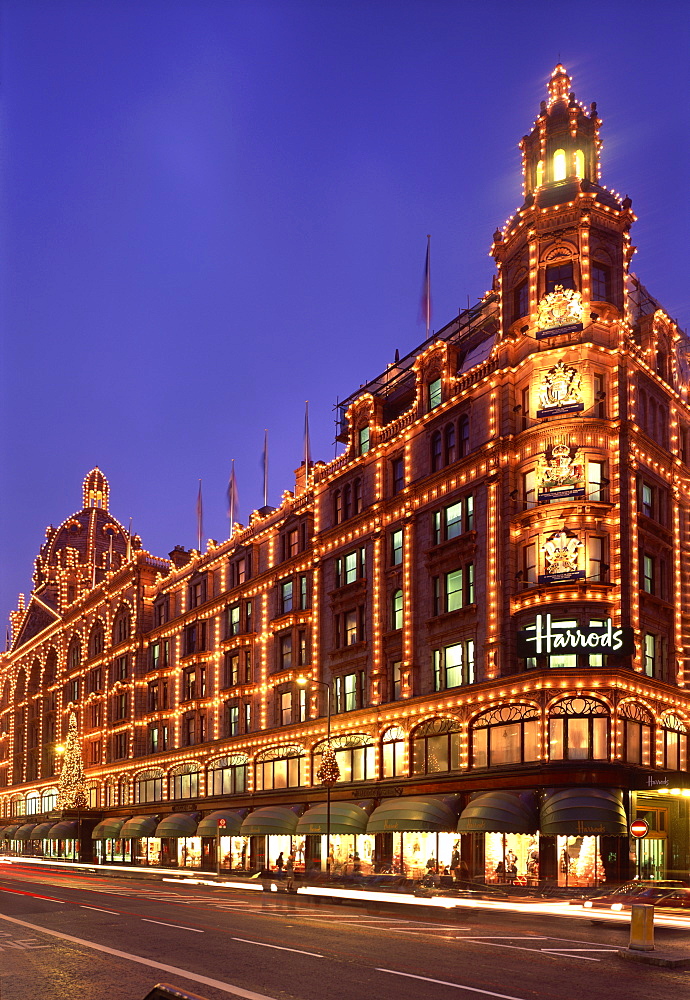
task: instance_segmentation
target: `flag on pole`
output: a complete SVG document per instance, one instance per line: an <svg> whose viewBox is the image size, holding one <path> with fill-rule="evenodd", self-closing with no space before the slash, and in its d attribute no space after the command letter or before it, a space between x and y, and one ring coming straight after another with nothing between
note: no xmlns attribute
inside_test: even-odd
<svg viewBox="0 0 690 1000"><path fill-rule="evenodd" d="M234 524L236 520L239 503L235 469L235 459L232 460L231 471L227 490L228 504L228 512L230 524L230 534L232 535Z"/></svg>
<svg viewBox="0 0 690 1000"><path fill-rule="evenodd" d="M425 265L422 293L420 303L420 321L425 322L426 332L426 338L428 339L430 332L431 308L430 262L430 240L431 236L427 234L427 245Z"/></svg>
<svg viewBox="0 0 690 1000"><path fill-rule="evenodd" d="M198 550L200 553L202 546L203 524L203 511L202 488L202 480L199 478L199 485L196 509L197 519Z"/></svg>
<svg viewBox="0 0 690 1000"><path fill-rule="evenodd" d="M262 456L263 478L263 505L265 508L268 504L268 432L265 428L264 446Z"/></svg>
<svg viewBox="0 0 690 1000"><path fill-rule="evenodd" d="M305 479L305 489L307 488L309 473L309 469L311 462L310 440L309 429L309 421L308 400L305 404L304 442Z"/></svg>

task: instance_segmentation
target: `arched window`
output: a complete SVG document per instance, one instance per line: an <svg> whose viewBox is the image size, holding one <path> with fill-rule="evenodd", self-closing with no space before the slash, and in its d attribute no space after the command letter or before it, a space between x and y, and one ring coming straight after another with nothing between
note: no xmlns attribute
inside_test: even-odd
<svg viewBox="0 0 690 1000"><path fill-rule="evenodd" d="M51 648L46 658L44 674L44 686L49 686L55 683L57 671L57 653L55 649Z"/></svg>
<svg viewBox="0 0 690 1000"><path fill-rule="evenodd" d="M54 788L45 789L42 793L41 800L41 812L48 812L54 810L56 806L58 790Z"/></svg>
<svg viewBox="0 0 690 1000"><path fill-rule="evenodd" d="M129 609L125 607L118 610L115 619L113 629L113 643L117 644L125 641L130 638L131 624L131 615Z"/></svg>
<svg viewBox="0 0 690 1000"><path fill-rule="evenodd" d="M334 750L340 774L337 783L369 780L374 779L376 750L373 738L365 734L349 734L345 736L331 738L331 745ZM315 786L320 783L317 774L322 762L323 751L326 745L326 741L322 741L313 748L312 757L312 782Z"/></svg>
<svg viewBox="0 0 690 1000"><path fill-rule="evenodd" d="M466 456L469 452L469 432L470 428L469 423L469 417L465 415L460 418L458 426L459 434L459 456L462 457Z"/></svg>
<svg viewBox="0 0 690 1000"><path fill-rule="evenodd" d="M393 726L385 731L382 738L381 751L381 774L383 778L399 776L403 774L405 732L398 726Z"/></svg>
<svg viewBox="0 0 690 1000"><path fill-rule="evenodd" d="M163 797L163 781L164 775L162 769L150 769L138 774L135 780L136 799L137 803L142 803L160 801Z"/></svg>
<svg viewBox="0 0 690 1000"><path fill-rule="evenodd" d="M169 795L171 799L175 799L196 798L199 794L199 770L197 764L188 762L177 766L171 770L169 778Z"/></svg>
<svg viewBox="0 0 690 1000"><path fill-rule="evenodd" d="M363 508L362 503L362 482L361 478L356 478L353 483L353 514L360 514Z"/></svg>
<svg viewBox="0 0 690 1000"><path fill-rule="evenodd" d="M78 636L74 636L71 641L68 650L68 670L72 672L79 669L81 665L81 642Z"/></svg>
<svg viewBox="0 0 690 1000"><path fill-rule="evenodd" d="M550 712L549 727L549 760L558 760L609 759L609 715L607 707L602 703L590 698L568 698L554 705Z"/></svg>
<svg viewBox="0 0 690 1000"><path fill-rule="evenodd" d="M444 434L444 440L445 464L448 465L456 461L457 457L456 431L454 424L448 424L445 429Z"/></svg>
<svg viewBox="0 0 690 1000"><path fill-rule="evenodd" d="M277 747L264 751L257 756L255 764L255 791L291 787L299 787L305 783L305 760L303 747L296 745Z"/></svg>
<svg viewBox="0 0 690 1000"><path fill-rule="evenodd" d="M539 724L540 712L532 706L519 705L502 707L482 714L475 719L471 729L472 767L482 767L535 761L539 759Z"/></svg>
<svg viewBox="0 0 690 1000"><path fill-rule="evenodd" d="M38 692L40 685L40 663L38 659L35 659L32 664L29 679L29 686L28 688L29 694L34 694Z"/></svg>
<svg viewBox="0 0 690 1000"><path fill-rule="evenodd" d="M620 709L622 754L624 760L629 763L650 766L651 762L651 754L653 719L651 713L641 706L635 703L628 702L622 705Z"/></svg>
<svg viewBox="0 0 690 1000"><path fill-rule="evenodd" d="M343 519L346 520L350 518L352 511L352 489L351 484L347 484L343 490Z"/></svg>
<svg viewBox="0 0 690 1000"><path fill-rule="evenodd" d="M575 153L575 174L579 179L583 179L585 175L585 160L583 151L579 148Z"/></svg>
<svg viewBox="0 0 690 1000"><path fill-rule="evenodd" d="M662 719L662 765L666 770L687 771L687 756L688 738L686 725L674 714L668 713Z"/></svg>
<svg viewBox="0 0 690 1000"><path fill-rule="evenodd" d="M29 792L26 797L26 815L34 815L40 812L40 797L38 792Z"/></svg>
<svg viewBox="0 0 690 1000"><path fill-rule="evenodd" d="M418 774L457 770L460 766L460 722L452 719L431 719L415 729L412 736L413 773Z"/></svg>
<svg viewBox="0 0 690 1000"><path fill-rule="evenodd" d="M245 792L247 784L247 778L248 758L243 754L233 754L214 761L209 764L207 772L207 795L226 795L239 794Z"/></svg>
<svg viewBox="0 0 690 1000"><path fill-rule="evenodd" d="M553 181L556 182L565 180L567 176L567 163L565 151L562 149L557 149L553 155Z"/></svg>
<svg viewBox="0 0 690 1000"><path fill-rule="evenodd" d="M100 656L102 654L104 646L104 632L102 624L99 622L94 625L89 638L89 656L92 657Z"/></svg>
<svg viewBox="0 0 690 1000"><path fill-rule="evenodd" d="M543 160L539 160L537 164L536 169L536 188L540 187L544 182L544 164Z"/></svg>
<svg viewBox="0 0 690 1000"><path fill-rule="evenodd" d="M432 472L438 471L442 466L442 436L440 430L433 433L431 440L431 468Z"/></svg>
<svg viewBox="0 0 690 1000"><path fill-rule="evenodd" d="M399 589L393 593L391 605L391 626L393 630L398 630L403 628L403 591Z"/></svg>

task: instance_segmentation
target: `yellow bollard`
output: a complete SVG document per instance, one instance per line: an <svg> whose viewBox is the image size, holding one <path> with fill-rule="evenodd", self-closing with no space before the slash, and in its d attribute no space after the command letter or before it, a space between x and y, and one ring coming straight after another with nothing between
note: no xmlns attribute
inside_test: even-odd
<svg viewBox="0 0 690 1000"><path fill-rule="evenodd" d="M631 911L631 916L629 950L644 951L655 951L654 940L654 906L647 904L632 904Z"/></svg>

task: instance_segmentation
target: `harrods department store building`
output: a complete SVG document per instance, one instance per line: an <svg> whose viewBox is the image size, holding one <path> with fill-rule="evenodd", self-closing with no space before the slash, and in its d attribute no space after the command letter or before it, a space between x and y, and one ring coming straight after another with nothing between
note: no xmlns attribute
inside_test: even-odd
<svg viewBox="0 0 690 1000"><path fill-rule="evenodd" d="M318 778L329 722L340 776L332 787L331 866L421 873L431 855L446 867L457 849L471 878L495 880L501 864L517 878L583 885L640 874L660 878L690 872L688 737L690 730L690 416L685 336L631 271L632 204L600 183L598 110L576 101L567 72L558 66L531 132L521 140L524 191L521 205L492 242L497 275L485 297L349 398L342 407L340 457L297 470L295 490L201 552L175 548L166 559L154 557L110 513L109 483L97 468L86 476L80 510L49 530L35 565L33 592L12 612L12 646L0 659L0 849L14 853L122 863L255 870L294 850L298 867L326 867L325 787ZM58 755L71 713L77 716L90 806L85 811L57 813ZM646 818L650 832L637 842L628 833L634 818Z"/></svg>

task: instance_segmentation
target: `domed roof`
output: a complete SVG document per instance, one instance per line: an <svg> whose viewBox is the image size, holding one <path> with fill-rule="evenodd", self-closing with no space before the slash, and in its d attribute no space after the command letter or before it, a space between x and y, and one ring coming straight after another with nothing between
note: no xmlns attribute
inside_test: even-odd
<svg viewBox="0 0 690 1000"><path fill-rule="evenodd" d="M122 556L127 552L129 536L125 528L108 512L109 486L107 479L98 466L88 473L83 482L83 509L69 516L58 528L48 528L47 537L37 561L37 569L58 566L93 564L104 566L104 553Z"/></svg>

